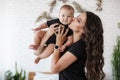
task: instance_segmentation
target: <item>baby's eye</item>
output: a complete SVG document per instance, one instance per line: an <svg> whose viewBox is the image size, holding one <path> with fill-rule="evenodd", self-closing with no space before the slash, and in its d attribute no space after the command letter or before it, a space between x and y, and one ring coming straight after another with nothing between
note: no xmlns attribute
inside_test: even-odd
<svg viewBox="0 0 120 80"><path fill-rule="evenodd" d="M62 15L62 17L65 17L65 15Z"/></svg>
<svg viewBox="0 0 120 80"><path fill-rule="evenodd" d="M67 16L70 17L72 16Z"/></svg>

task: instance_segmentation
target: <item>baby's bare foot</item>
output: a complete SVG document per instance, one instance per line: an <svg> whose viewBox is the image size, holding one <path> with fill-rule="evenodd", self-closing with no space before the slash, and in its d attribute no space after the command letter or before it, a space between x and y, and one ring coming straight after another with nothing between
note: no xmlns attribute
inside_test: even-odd
<svg viewBox="0 0 120 80"><path fill-rule="evenodd" d="M30 49L37 50L37 46L32 44L29 46Z"/></svg>
<svg viewBox="0 0 120 80"><path fill-rule="evenodd" d="M37 57L34 62L37 64L39 63L40 59L41 58Z"/></svg>

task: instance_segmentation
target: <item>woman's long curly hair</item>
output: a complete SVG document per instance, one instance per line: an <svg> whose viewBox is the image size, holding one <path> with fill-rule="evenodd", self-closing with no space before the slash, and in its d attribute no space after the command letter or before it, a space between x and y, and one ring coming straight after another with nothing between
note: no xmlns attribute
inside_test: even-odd
<svg viewBox="0 0 120 80"><path fill-rule="evenodd" d="M88 80L104 80L102 79L106 76L105 75L103 71L104 62L103 53L103 42L104 44L103 37L103 28L102 23L99 17L93 13L91 12L86 11L86 17L87 15L86 24L84 28L85 32L84 35L84 39L86 43L86 49L87 55L86 68L87 72L86 75Z"/></svg>

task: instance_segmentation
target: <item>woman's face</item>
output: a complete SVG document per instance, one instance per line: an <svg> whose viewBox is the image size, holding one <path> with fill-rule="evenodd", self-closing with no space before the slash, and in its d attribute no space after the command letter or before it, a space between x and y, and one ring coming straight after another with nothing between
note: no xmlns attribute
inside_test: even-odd
<svg viewBox="0 0 120 80"><path fill-rule="evenodd" d="M86 18L86 13L85 12L83 13L78 16L74 18L73 19L73 20L69 26L71 30L72 28L73 32L75 31L79 32L79 31L83 30L83 29L85 25L86 21L87 16Z"/></svg>

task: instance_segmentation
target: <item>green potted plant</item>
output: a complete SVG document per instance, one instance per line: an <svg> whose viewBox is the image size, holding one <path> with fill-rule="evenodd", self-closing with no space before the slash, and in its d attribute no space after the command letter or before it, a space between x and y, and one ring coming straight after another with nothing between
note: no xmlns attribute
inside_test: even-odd
<svg viewBox="0 0 120 80"><path fill-rule="evenodd" d="M15 63L15 74L13 76L13 72L12 74L11 70L6 71L5 74L5 80L25 80L26 76L26 71L22 69L21 69L20 73L17 68L17 63Z"/></svg>
<svg viewBox="0 0 120 80"><path fill-rule="evenodd" d="M114 47L113 55L112 64L113 78L113 80L120 80L120 36L118 36L117 39L117 43ZM118 23L118 27L120 28L120 23Z"/></svg>

